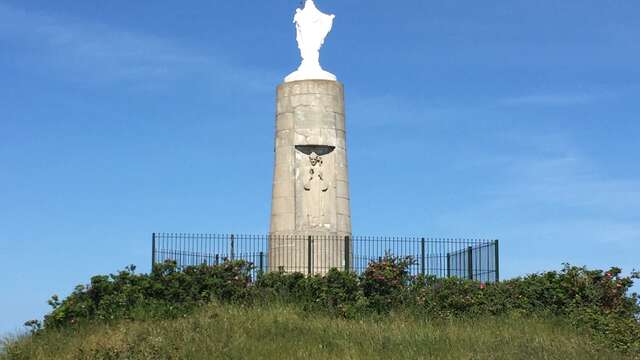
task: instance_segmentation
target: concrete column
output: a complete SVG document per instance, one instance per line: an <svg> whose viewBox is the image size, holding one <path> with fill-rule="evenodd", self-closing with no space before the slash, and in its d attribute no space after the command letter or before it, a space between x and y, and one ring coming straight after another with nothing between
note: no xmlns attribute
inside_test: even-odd
<svg viewBox="0 0 640 360"><path fill-rule="evenodd" d="M351 227L343 86L339 82L324 80L304 80L280 84L277 89L277 99L274 172L271 217L270 270L300 271L305 273L309 268L309 247L311 246L311 267L313 272L326 272L330 267L344 268L344 236L351 236ZM308 236L313 237L310 245Z"/></svg>

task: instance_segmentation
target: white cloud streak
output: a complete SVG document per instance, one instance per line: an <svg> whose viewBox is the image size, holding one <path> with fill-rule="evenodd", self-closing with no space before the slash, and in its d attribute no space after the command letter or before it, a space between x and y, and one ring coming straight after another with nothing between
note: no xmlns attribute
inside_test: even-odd
<svg viewBox="0 0 640 360"><path fill-rule="evenodd" d="M585 94L578 93L574 94L537 94L513 97L509 97L501 100L500 103L504 105L520 105L543 106L558 106L579 105L588 104L599 99L599 96L591 94Z"/></svg>
<svg viewBox="0 0 640 360"><path fill-rule="evenodd" d="M104 25L30 12L0 3L0 41L16 49L11 54L18 57L16 63L25 63L36 71L48 72L52 69L63 72L65 77L78 81L105 82L121 82L125 81L146 82L146 86L150 86L149 82L160 83L186 77L194 77L208 79L219 83L240 84L254 90L271 91L274 76L266 71L235 66L221 56L204 55L157 36L126 31Z"/></svg>
<svg viewBox="0 0 640 360"><path fill-rule="evenodd" d="M505 274L511 276L556 268L563 262L596 267L621 266L628 271L638 267L637 254L640 250L640 180L633 178L628 179L610 176L572 147L569 140L565 139L569 150L541 156L541 151L534 151L534 155L513 154L508 161L501 157L501 180L482 190L482 201L466 206L458 211L443 213L435 221L437 228L455 228L470 232L492 233L504 240ZM539 148L545 148L546 141L540 139Z"/></svg>

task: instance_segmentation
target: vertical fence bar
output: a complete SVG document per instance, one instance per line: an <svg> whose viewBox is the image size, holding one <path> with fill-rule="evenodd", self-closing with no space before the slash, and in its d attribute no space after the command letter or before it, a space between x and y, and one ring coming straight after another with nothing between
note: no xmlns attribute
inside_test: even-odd
<svg viewBox="0 0 640 360"><path fill-rule="evenodd" d="M264 253L261 251L259 254L259 270L261 275L264 271L264 269L263 266L264 266L263 261L264 257Z"/></svg>
<svg viewBox="0 0 640 360"><path fill-rule="evenodd" d="M345 258L344 256L345 261L345 265L344 268L345 272L348 272L350 269L350 243L349 245L350 238L349 236L345 236L344 241L345 241L344 246Z"/></svg>
<svg viewBox="0 0 640 360"><path fill-rule="evenodd" d="M468 255L467 253L468 263L467 265L468 269L468 278L469 280L473 280L474 274L473 270L473 266L474 262L473 261L473 247L471 246L470 245L467 249Z"/></svg>
<svg viewBox="0 0 640 360"><path fill-rule="evenodd" d="M447 278L450 278L451 276L451 255L449 252L447 253L446 274Z"/></svg>
<svg viewBox="0 0 640 360"><path fill-rule="evenodd" d="M235 257L235 238L233 234L231 234L230 237L230 259L233 261Z"/></svg>
<svg viewBox="0 0 640 360"><path fill-rule="evenodd" d="M183 256L184 258L184 243L182 233L176 233L176 240L178 245L177 252L177 256L178 254L176 261L181 270L183 268L182 264L184 261Z"/></svg>
<svg viewBox="0 0 640 360"><path fill-rule="evenodd" d="M152 271L156 261L156 233L152 233L152 261L151 263L152 267Z"/></svg>
<svg viewBox="0 0 640 360"><path fill-rule="evenodd" d="M494 247L495 253L494 257L495 263L495 282L499 282L500 280L500 273L499 254L499 240L495 240L494 243Z"/></svg>
<svg viewBox="0 0 640 360"><path fill-rule="evenodd" d="M426 266L425 259L426 259L425 254L425 238L421 238L421 273L424 277L425 273L425 264Z"/></svg>
<svg viewBox="0 0 640 360"><path fill-rule="evenodd" d="M307 264L308 270L307 268L308 275L311 275L312 273L312 240L312 236L308 236L308 255Z"/></svg>

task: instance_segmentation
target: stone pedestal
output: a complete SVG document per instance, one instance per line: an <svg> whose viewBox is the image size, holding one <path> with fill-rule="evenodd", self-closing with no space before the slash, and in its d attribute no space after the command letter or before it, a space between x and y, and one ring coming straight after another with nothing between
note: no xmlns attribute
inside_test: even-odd
<svg viewBox="0 0 640 360"><path fill-rule="evenodd" d="M271 216L270 267L273 271L281 268L286 271L323 272L332 267L344 268L349 258L345 253L351 248L344 238L351 236L351 230L343 87L339 82L326 80L302 80L280 84L277 90L277 101L274 172Z"/></svg>

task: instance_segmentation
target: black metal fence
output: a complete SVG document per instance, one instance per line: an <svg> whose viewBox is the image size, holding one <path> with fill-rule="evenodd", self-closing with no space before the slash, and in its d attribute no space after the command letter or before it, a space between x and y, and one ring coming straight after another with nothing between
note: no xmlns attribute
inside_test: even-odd
<svg viewBox="0 0 640 360"><path fill-rule="evenodd" d="M253 235L154 233L152 237L152 260L154 264L170 260L176 261L179 267L203 264L218 264L227 260L245 260L255 265L254 276L259 272L278 271L313 273L323 273L334 267L359 273L365 270L370 262L379 260L387 254L404 257L410 256L414 261L410 268L411 275L423 274L439 277L456 277L476 280L484 282L499 282L499 240L445 239L414 237L325 236L311 235Z"/></svg>

